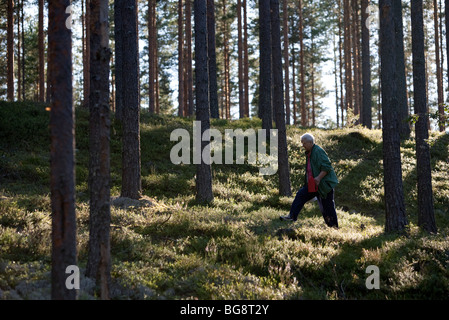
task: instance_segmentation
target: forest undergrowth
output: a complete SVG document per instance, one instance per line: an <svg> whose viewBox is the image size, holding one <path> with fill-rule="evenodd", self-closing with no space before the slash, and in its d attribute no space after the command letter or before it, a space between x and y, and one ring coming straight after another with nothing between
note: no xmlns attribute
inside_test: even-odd
<svg viewBox="0 0 449 320"><path fill-rule="evenodd" d="M433 132L430 136L435 213L438 234L428 234L417 227L417 200L415 143L413 136L401 144L404 191L409 228L404 234L385 234L384 201L381 130L369 130L358 127L332 130L310 129L288 126L288 145L293 195L302 184L305 162L300 136L307 131L314 133L318 144L326 150L333 164L340 182L334 191L340 229L327 228L315 201L308 202L295 223L281 222L278 216L288 214L293 197L278 196L278 175L262 176L255 165L222 164L212 166L214 202L206 206L195 202L195 165L174 165L170 160L170 149L177 143L169 140L173 129L182 128L192 131L193 118L153 115L143 112L141 116L141 154L143 201L125 206L112 202L111 215L112 299L449 299L449 151L449 135ZM51 220L48 113L41 104L0 102L0 299L50 299L51 241ZM98 299L93 281L83 276L86 265L89 233L88 176L88 113L84 110L76 110L76 200L78 265L82 271L78 299ZM118 131L113 123L111 134L111 195L114 199L120 195L121 175L121 149ZM211 120L211 126L223 132L227 128L237 129L260 128L262 121L254 119L231 120ZM367 267L371 265L378 266L380 274L379 289L367 289Z"/></svg>

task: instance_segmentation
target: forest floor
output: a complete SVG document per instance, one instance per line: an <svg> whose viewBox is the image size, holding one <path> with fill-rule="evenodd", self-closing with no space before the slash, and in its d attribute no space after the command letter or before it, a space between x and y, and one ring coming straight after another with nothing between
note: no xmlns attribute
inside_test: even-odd
<svg viewBox="0 0 449 320"><path fill-rule="evenodd" d="M278 196L278 175L261 176L256 165L212 165L214 202L206 206L195 202L195 165L174 165L170 160L170 150L178 142L170 140L170 133L176 128L184 128L191 132L193 119L142 114L141 118L142 183L144 204L125 207L114 202L111 208L112 221L111 232L112 282L111 295L112 299L267 299L449 299L449 135L432 132L430 137L435 214L438 234L430 235L417 228L417 198L415 144L413 137L401 144L404 191L409 228L404 234L386 234L383 227L385 222L381 131L353 128L333 130L307 129L315 135L318 144L326 150L333 164L340 182L334 191L340 229L326 227L316 202L307 203L296 222L281 222L278 216L288 214L293 197ZM50 299L51 220L48 113L43 105L20 103L0 103L0 299ZM76 110L76 197L78 264L82 271L78 299L98 299L94 283L83 275L86 264L89 233L88 179L88 115L86 111ZM306 129L288 126L288 141L293 195L303 182L304 158L300 137ZM114 122L111 137L111 197L120 196L121 168L120 140ZM211 125L223 132L225 128L237 129L260 128L261 121L244 119L232 121L212 120ZM368 289L366 284L370 264L379 267L379 289Z"/></svg>

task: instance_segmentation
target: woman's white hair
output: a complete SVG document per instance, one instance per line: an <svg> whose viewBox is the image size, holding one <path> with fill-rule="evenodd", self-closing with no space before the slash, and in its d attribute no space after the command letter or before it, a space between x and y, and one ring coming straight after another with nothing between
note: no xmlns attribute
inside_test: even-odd
<svg viewBox="0 0 449 320"><path fill-rule="evenodd" d="M303 142L303 141L315 143L315 139L313 135L309 133L306 133L301 136L300 141Z"/></svg>

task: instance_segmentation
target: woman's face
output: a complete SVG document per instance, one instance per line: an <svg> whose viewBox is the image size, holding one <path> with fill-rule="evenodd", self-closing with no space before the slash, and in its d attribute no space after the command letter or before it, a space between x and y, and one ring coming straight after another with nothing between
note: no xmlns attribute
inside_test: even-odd
<svg viewBox="0 0 449 320"><path fill-rule="evenodd" d="M313 146L313 142L304 140L302 141L301 141L303 146L306 151L306 152L310 152L311 151Z"/></svg>

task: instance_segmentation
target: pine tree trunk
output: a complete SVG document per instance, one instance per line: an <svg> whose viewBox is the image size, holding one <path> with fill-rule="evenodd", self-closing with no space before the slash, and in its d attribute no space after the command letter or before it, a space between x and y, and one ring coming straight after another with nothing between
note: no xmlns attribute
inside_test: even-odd
<svg viewBox="0 0 449 320"><path fill-rule="evenodd" d="M408 115L407 88L405 72L404 43L403 36L402 9L402 5L401 1L392 1L393 7L395 26L395 34L396 36L395 41L396 47L397 89L397 97L399 105L399 111L398 115L399 119L399 125L400 135L401 139L408 139L410 136L410 126L408 120Z"/></svg>
<svg viewBox="0 0 449 320"><path fill-rule="evenodd" d="M244 76L244 115L249 118L249 68L248 45L248 38L247 15L247 1L243 0L243 23L244 35L243 52L244 60L243 58L244 70L243 69Z"/></svg>
<svg viewBox="0 0 449 320"><path fill-rule="evenodd" d="M122 74L126 76L126 81L122 81L122 96L123 100L122 121L122 183L121 196L136 199L141 198L141 165L140 142L140 102L139 91L139 62L137 20L137 0L118 0L122 7L121 11L123 16L122 32L127 37L123 37L122 66Z"/></svg>
<svg viewBox="0 0 449 320"><path fill-rule="evenodd" d="M217 73L216 51L215 38L215 6L213 0L207 0L207 29L208 47L207 45L208 53L209 90L210 106L210 114L211 118L219 119L218 102L218 96Z"/></svg>
<svg viewBox="0 0 449 320"><path fill-rule="evenodd" d="M50 132L51 138L50 171L52 218L52 249L51 258L52 262L51 279L51 299L76 299L76 290L69 290L66 286L66 267L77 264L76 249L76 224L75 201L75 166L74 149L75 145L74 130L74 111L72 97L72 52L71 31L66 28L65 19L60 18L66 16L65 10L70 4L70 0L49 0L49 27L48 31L51 81L51 91Z"/></svg>
<svg viewBox="0 0 449 320"><path fill-rule="evenodd" d="M282 57L280 33L279 0L270 0L271 14L272 57L273 65L273 103L276 116L275 117L276 128L278 131L278 164L279 186L279 194L282 196L291 196L291 188L287 144L285 118L284 105L282 63Z"/></svg>
<svg viewBox="0 0 449 320"><path fill-rule="evenodd" d="M44 47L44 30L43 26L44 10L44 0L39 0L38 29L38 40L39 62L39 101L44 103L45 97L45 70Z"/></svg>
<svg viewBox="0 0 449 320"><path fill-rule="evenodd" d="M109 45L108 0L90 0L90 39L90 69L89 126L89 149L90 153L89 168L90 211L89 232L89 245L88 260L86 268L86 276L95 279L97 284L100 288L101 299L109 299L111 259L110 254L110 223L111 219L110 204L110 123L109 92L109 67L111 52Z"/></svg>
<svg viewBox="0 0 449 320"><path fill-rule="evenodd" d="M300 91L301 95L300 104L301 122L301 126L306 127L308 122L306 114L306 107L305 84L305 76L304 53L304 44L303 37L304 33L303 26L302 0L299 0L299 32L300 54Z"/></svg>
<svg viewBox="0 0 449 320"><path fill-rule="evenodd" d="M403 231L408 223L406 216L405 209L403 190L400 147L398 97L398 80L396 77L397 47L391 45L396 40L395 31L395 19L393 5L394 0L380 0L379 4L380 16L380 47L381 69L382 99L382 116L383 126L382 130L383 142L383 156L384 178L386 221L385 232Z"/></svg>
<svg viewBox="0 0 449 320"><path fill-rule="evenodd" d="M154 47L156 39L155 38L156 34L155 30L155 6L156 0L149 0L148 3L148 50L149 58L148 56L149 66L149 113L155 113L155 76L156 78L155 69L155 63L157 63Z"/></svg>
<svg viewBox="0 0 449 320"><path fill-rule="evenodd" d="M7 15L7 99L10 101L14 101L14 0L8 0Z"/></svg>
<svg viewBox="0 0 449 320"><path fill-rule="evenodd" d="M188 110L187 114L190 116L194 115L193 89L193 80L192 57L192 32L191 19L192 13L191 4L191 0L186 1L186 59L186 88L187 86L186 95L187 95L186 99L188 106Z"/></svg>
<svg viewBox="0 0 449 320"><path fill-rule="evenodd" d="M350 0L344 0L344 54L345 76L345 101L344 108L347 114L348 110L353 110L353 88L352 73L351 50L351 18L351 11Z"/></svg>
<svg viewBox="0 0 449 320"><path fill-rule="evenodd" d="M243 47L242 24L242 13L241 15L242 7L241 0L237 0L237 39L238 73L238 90L239 112L239 118L244 118L244 92L243 71Z"/></svg>
<svg viewBox="0 0 449 320"><path fill-rule="evenodd" d="M439 131L444 133L445 127L444 122L442 121L444 113L444 107L443 84L442 69L440 63L440 46L439 33L438 12L438 8L437 1L435 0L433 1L434 9L434 32L435 52L437 85L438 112L439 114Z"/></svg>
<svg viewBox="0 0 449 320"><path fill-rule="evenodd" d="M183 26L183 0L179 0L178 5L178 116L184 116L184 67L183 63L184 59L183 52L184 45Z"/></svg>
<svg viewBox="0 0 449 320"><path fill-rule="evenodd" d="M367 10L369 7L369 0L362 0L361 10L362 12L362 82L363 86L362 97L362 110L361 115L362 121L362 125L370 129L372 128L371 99L372 99L371 86L371 74L370 51L370 34L368 22L369 14Z"/></svg>
<svg viewBox="0 0 449 320"><path fill-rule="evenodd" d="M283 0L283 31L284 53L283 51L284 57L284 66L285 88L285 102L286 124L290 126L290 91L289 60L289 56L288 51L289 45L288 32L289 34L288 21L288 9L287 0Z"/></svg>
<svg viewBox="0 0 449 320"><path fill-rule="evenodd" d="M210 128L209 90L208 87L209 77L207 55L207 27L206 4L206 0L194 0L195 46L195 67L196 111L196 120L201 122L201 129L199 132L200 146L200 150L196 150L196 156L200 156L201 160L197 165L196 186L197 191L196 198L198 202L203 203L211 202L213 200L212 185L212 177L210 161L210 149L208 153L206 148L210 143L210 138L205 141L202 139L204 132Z"/></svg>
<svg viewBox="0 0 449 320"><path fill-rule="evenodd" d="M412 35L413 67L413 75L414 103L415 113L418 114L418 119L415 125L416 141L417 172L418 188L418 225L423 229L429 232L437 232L434 214L434 205L432 189L431 164L430 159L430 149L427 141L429 136L428 132L427 111L427 103L425 77L424 35L423 24L423 0L411 0Z"/></svg>

